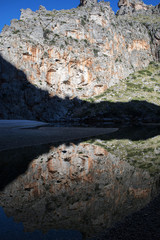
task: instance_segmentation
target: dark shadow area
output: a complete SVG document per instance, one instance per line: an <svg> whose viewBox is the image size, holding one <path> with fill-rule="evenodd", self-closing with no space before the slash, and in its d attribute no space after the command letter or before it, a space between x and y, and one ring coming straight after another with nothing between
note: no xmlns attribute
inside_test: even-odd
<svg viewBox="0 0 160 240"><path fill-rule="evenodd" d="M45 153L48 153L50 148L50 147L49 143L48 145L44 145L29 147L19 148L21 149L8 150L0 152L0 191L2 191L5 187L6 186L13 181L19 176L27 171L28 167L29 164L37 157Z"/></svg>
<svg viewBox="0 0 160 240"><path fill-rule="evenodd" d="M48 122L64 122L67 127L71 122L77 121L80 123L84 122L90 125L96 125L96 123L101 123L101 127L105 122L120 123L128 123L136 124L142 122L160 122L160 107L154 104L144 101L118 102L114 103L105 101L98 103L91 103L78 99L79 98L70 99L67 97L63 99L57 96L50 97L48 92L40 89L35 86L28 81L26 75L20 70L19 70L0 56L0 119L17 119L38 120Z"/></svg>
<svg viewBox="0 0 160 240"><path fill-rule="evenodd" d="M119 139L128 139L132 141L135 141L146 140L150 138L152 138L158 135L160 135L160 126L152 125L154 126L149 125L151 126L139 126L127 127L123 127L119 128L119 130L113 133L111 133L108 135L103 136L99 137L103 140Z"/></svg>
<svg viewBox="0 0 160 240"><path fill-rule="evenodd" d="M102 234L101 235L94 238L90 238L93 240L128 240L128 239L135 240L150 240L154 239L155 240L159 240L160 238L160 229L159 225L160 213L160 195L158 195L154 200L149 203L146 207L135 213L129 216L128 216L121 222L116 223L114 227L107 229L107 231Z"/></svg>

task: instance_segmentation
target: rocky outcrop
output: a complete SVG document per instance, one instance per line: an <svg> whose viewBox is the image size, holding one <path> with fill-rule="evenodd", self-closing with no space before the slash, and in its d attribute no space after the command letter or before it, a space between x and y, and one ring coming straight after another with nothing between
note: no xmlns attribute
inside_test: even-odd
<svg viewBox="0 0 160 240"><path fill-rule="evenodd" d="M136 11L145 11L149 9L149 6L145 5L147 4L144 4L142 0L119 0L118 5L118 7L121 9L118 11L118 15L131 14Z"/></svg>
<svg viewBox="0 0 160 240"><path fill-rule="evenodd" d="M152 14L159 14L160 12L160 4L159 4L156 6L155 7L151 5L148 5L144 4L143 0L119 0L118 5L119 9L120 8L117 13L117 15L121 15L128 14L130 15L136 13L136 12L149 14L151 15Z"/></svg>
<svg viewBox="0 0 160 240"><path fill-rule="evenodd" d="M99 1L97 0L80 0L80 5L78 6L90 6L94 5Z"/></svg>
<svg viewBox="0 0 160 240"><path fill-rule="evenodd" d="M160 13L160 3L153 9L153 13L158 14Z"/></svg>

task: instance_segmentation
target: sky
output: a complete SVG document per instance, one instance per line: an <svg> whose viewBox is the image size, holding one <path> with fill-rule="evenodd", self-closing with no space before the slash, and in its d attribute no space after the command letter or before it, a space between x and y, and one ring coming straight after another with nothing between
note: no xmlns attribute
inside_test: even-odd
<svg viewBox="0 0 160 240"><path fill-rule="evenodd" d="M80 2L80 0L0 0L0 32L5 24L10 25L10 21L13 19L19 19L20 17L20 9L24 9L29 8L33 10L34 11L38 10L40 5L41 5L45 6L47 10L51 10L54 9L58 10L63 9L67 9L74 8L78 6ZM107 0L109 1L112 8L115 12L118 10L118 5L117 7L118 0ZM160 0L144 0L144 3L149 4L156 5L160 3Z"/></svg>

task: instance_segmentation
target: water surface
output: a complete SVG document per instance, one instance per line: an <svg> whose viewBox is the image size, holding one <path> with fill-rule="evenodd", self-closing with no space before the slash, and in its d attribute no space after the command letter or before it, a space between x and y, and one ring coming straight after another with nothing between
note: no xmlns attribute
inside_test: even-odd
<svg viewBox="0 0 160 240"><path fill-rule="evenodd" d="M52 144L0 152L0 160L0 234L3 239L55 239L59 240L72 239L84 239L95 236L124 218L126 216L146 206L159 192L160 154L160 135L156 134L155 128L150 128L146 134L146 129L123 129L116 133L99 138L75 143Z"/></svg>

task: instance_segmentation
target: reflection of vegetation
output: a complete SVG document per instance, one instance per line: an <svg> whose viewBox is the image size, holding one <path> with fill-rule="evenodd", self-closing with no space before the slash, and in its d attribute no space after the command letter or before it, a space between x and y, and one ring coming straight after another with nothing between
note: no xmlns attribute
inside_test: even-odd
<svg viewBox="0 0 160 240"><path fill-rule="evenodd" d="M87 141L92 144L97 145L105 149L110 153L114 155L124 161L126 161L130 164L138 168L139 168L143 169L147 171L153 176L160 173L160 136L159 136L146 140L136 141L126 140L128 139L122 140L92 140L94 139Z"/></svg>

